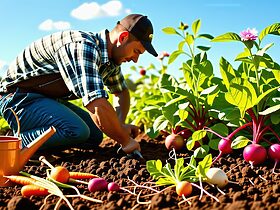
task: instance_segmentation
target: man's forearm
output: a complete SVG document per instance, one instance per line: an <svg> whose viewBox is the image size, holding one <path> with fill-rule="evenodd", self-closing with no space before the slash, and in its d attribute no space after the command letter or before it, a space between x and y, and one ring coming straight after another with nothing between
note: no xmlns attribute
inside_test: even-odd
<svg viewBox="0 0 280 210"><path fill-rule="evenodd" d="M124 128L117 115L117 114L111 104L104 98L100 98L95 100L86 106L93 120L98 128L108 136L124 146L125 145L129 142L130 135Z"/></svg>

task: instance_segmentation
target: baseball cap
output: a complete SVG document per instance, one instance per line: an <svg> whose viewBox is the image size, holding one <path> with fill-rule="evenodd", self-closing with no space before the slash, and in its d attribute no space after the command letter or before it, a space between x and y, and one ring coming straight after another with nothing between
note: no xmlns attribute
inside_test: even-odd
<svg viewBox="0 0 280 210"><path fill-rule="evenodd" d="M128 31L132 34L141 42L144 47L148 52L156 57L158 56L158 55L151 43L153 36L153 27L151 21L145 16L138 14L130 14L122 19L122 20L117 22L120 24Z"/></svg>

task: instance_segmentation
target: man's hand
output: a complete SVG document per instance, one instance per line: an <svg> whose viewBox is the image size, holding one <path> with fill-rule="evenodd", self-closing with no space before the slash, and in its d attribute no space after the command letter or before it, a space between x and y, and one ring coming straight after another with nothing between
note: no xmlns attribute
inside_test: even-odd
<svg viewBox="0 0 280 210"><path fill-rule="evenodd" d="M127 145L120 145L122 146L122 150L126 153L129 154L136 150L141 151L140 145L135 139L131 138L130 138L128 143L125 144Z"/></svg>
<svg viewBox="0 0 280 210"><path fill-rule="evenodd" d="M131 124L124 124L123 126L124 128L129 134L132 138L136 138L139 134L139 129L140 131L139 127Z"/></svg>

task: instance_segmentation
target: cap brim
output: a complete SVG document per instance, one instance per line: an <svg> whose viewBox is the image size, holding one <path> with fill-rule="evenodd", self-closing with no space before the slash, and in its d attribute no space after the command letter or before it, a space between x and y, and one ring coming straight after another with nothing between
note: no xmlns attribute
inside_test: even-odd
<svg viewBox="0 0 280 210"><path fill-rule="evenodd" d="M144 41L140 41L144 47L148 52L156 57L158 56L158 55L151 43L152 42Z"/></svg>

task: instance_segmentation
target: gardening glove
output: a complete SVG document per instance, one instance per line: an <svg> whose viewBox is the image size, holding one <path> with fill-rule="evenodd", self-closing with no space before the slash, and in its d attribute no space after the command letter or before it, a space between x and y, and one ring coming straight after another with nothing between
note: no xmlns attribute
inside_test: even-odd
<svg viewBox="0 0 280 210"><path fill-rule="evenodd" d="M123 151L127 154L133 153L133 152L137 150L138 151L140 152L141 150L140 145L134 138L130 137L129 140L129 142L124 145L121 145Z"/></svg>

